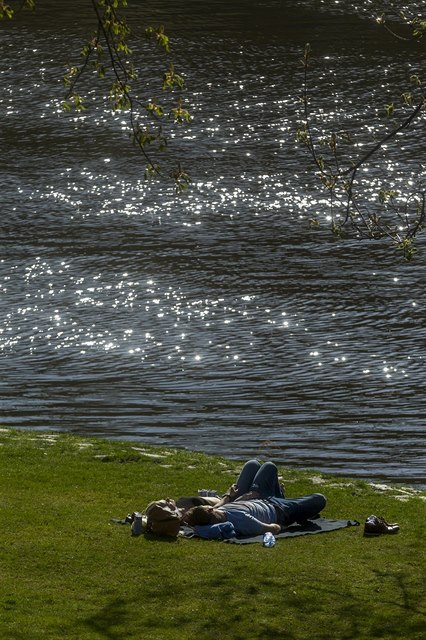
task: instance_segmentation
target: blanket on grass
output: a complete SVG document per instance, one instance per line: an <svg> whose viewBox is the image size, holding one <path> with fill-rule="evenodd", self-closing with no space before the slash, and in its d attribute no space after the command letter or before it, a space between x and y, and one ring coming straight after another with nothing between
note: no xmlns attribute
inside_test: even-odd
<svg viewBox="0 0 426 640"><path fill-rule="evenodd" d="M353 520L336 520L320 517L309 520L302 524L294 523L280 533L275 535L276 539L315 534L328 532L353 526L359 526L360 522ZM233 537L221 540L224 542L238 544L263 543L263 535L251 537ZM190 538L199 537L194 534L194 530L188 527L183 529L183 536Z"/></svg>

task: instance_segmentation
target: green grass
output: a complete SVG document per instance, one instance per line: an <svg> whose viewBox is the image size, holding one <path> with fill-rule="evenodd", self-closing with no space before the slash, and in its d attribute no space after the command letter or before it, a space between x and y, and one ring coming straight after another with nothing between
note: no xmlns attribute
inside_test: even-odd
<svg viewBox="0 0 426 640"><path fill-rule="evenodd" d="M279 540L272 550L258 545L229 545L215 541L132 538L129 527L109 523L111 517L123 517L158 497L190 495L205 487L224 491L234 480L242 464L198 453L67 435L0 429L1 528L0 533L0 638L5 640L92 639L255 639L423 639L426 622L424 557L425 493L393 488L384 491L357 480L338 479L314 473L280 469L289 497L321 490L329 498L324 516L363 520L373 512L401 524L400 535L364 539L361 526L315 536Z"/></svg>

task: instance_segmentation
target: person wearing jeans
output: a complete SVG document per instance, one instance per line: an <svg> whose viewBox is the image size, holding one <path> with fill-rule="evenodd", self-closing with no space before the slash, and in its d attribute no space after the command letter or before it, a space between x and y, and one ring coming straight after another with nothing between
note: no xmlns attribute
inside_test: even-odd
<svg viewBox="0 0 426 640"><path fill-rule="evenodd" d="M185 521L189 526L212 524L229 521L233 524L237 535L252 536L263 534L269 531L276 534L295 522L303 522L317 515L326 506L326 498L321 494L317 493L302 497L289 499L285 497L278 480L278 470L272 462L268 462L262 465L256 460L250 460L244 466L237 480L217 504L213 506L207 505L193 507L185 514Z"/></svg>
<svg viewBox="0 0 426 640"><path fill-rule="evenodd" d="M255 497L265 497L274 496L280 498L284 498L284 492L278 480L278 471L276 466L273 462L269 461L263 464L253 458L246 463L241 471L235 484L231 486L228 492L236 496L232 500L244 499L247 494L251 494Z"/></svg>

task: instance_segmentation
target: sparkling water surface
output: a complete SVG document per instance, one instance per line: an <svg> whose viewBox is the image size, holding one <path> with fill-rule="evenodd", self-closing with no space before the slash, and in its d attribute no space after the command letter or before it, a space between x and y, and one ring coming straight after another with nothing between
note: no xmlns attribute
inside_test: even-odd
<svg viewBox="0 0 426 640"><path fill-rule="evenodd" d="M424 64L425 54L395 43L352 11L325 12L324 3L312 2L297 10L296 2L219 2L133 3L131 11L155 23L164 22L170 31L176 67L185 75L186 96L193 119L189 125L171 134L169 159L179 158L192 175L192 188L177 197L169 181L146 182L143 163L128 139L126 113L113 114L100 98L104 89L88 85L89 109L81 114L63 114L61 76L69 58L90 30L90 15L80 0L69 11L69 3L45 3L30 22L23 17L1 29L0 109L2 121L0 307L1 424L134 439L216 453L241 459L251 456L332 473L426 485L425 427L425 245L421 238L415 262L407 264L383 241L339 240L328 231L328 204L314 178L306 152L296 143L304 43L309 40L317 58L311 82L318 130L332 123L355 128L361 146L387 127L379 109L405 85L406 78ZM386 153L383 166L377 161L366 166L362 178L368 198L373 202L384 178L398 188L426 184L424 115ZM144 44L139 53L148 81L161 85L159 53ZM321 220L319 229L309 228L312 216Z"/></svg>

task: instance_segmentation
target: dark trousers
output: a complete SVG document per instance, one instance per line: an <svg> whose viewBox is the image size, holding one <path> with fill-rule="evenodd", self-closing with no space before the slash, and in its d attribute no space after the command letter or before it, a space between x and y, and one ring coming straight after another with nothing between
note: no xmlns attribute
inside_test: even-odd
<svg viewBox="0 0 426 640"><path fill-rule="evenodd" d="M326 499L324 495L319 493L309 495L292 499L272 497L268 499L276 508L278 524L282 526L288 526L295 522L301 523L319 514L326 505Z"/></svg>

